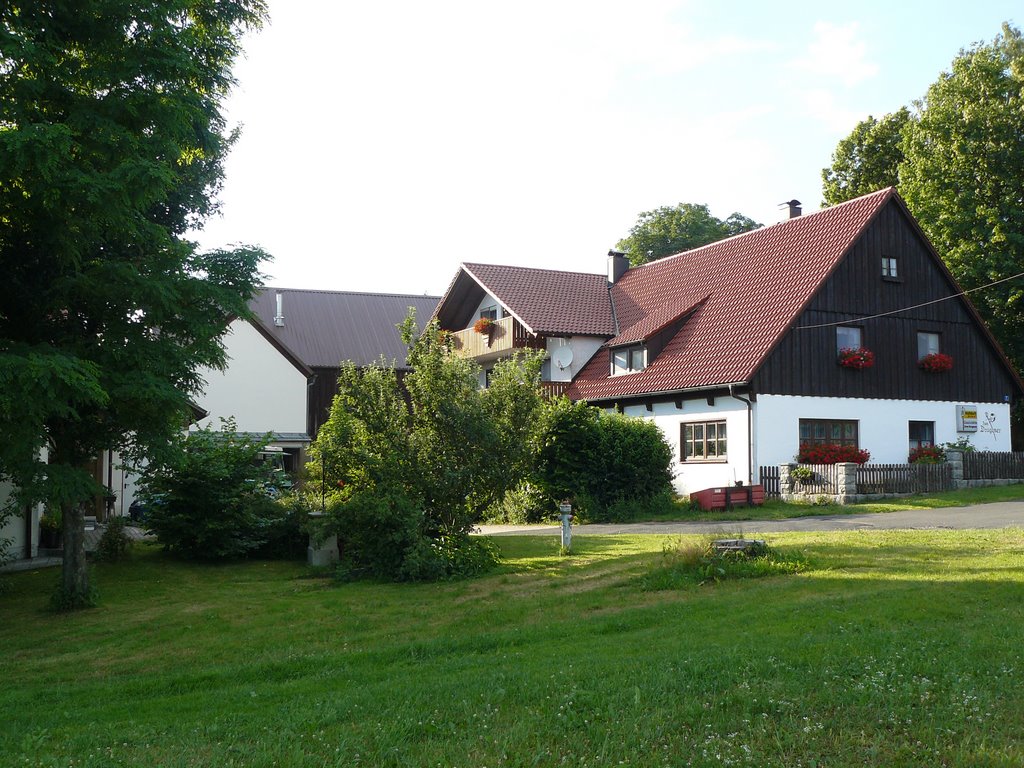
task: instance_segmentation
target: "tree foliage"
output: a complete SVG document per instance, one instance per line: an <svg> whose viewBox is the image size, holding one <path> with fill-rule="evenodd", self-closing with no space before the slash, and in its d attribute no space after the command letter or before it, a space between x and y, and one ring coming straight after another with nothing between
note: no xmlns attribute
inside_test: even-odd
<svg viewBox="0 0 1024 768"><path fill-rule="evenodd" d="M221 338L227 316L243 314L258 285L258 266L264 255L252 247L201 254L183 235L213 212L224 157L235 135L227 130L220 107L232 84L230 73L242 32L264 21L263 0L155 0L141 5L120 0L12 2L0 6L0 257L7 285L0 302L0 473L17 485L16 505L45 499L63 508L65 553L62 592L66 605L89 593L83 545L81 504L100 490L82 466L104 448L158 452L183 425L189 397L200 388L199 367L223 365Z"/></svg>
<svg viewBox="0 0 1024 768"><path fill-rule="evenodd" d="M831 167L822 170L824 205L831 206L885 188L899 186L899 170L904 158L902 146L904 130L911 120L911 113L905 106L879 119L870 116L856 126L851 134L839 142L833 155Z"/></svg>
<svg viewBox="0 0 1024 768"><path fill-rule="evenodd" d="M1002 34L993 41L961 52L953 63L951 71L941 75L918 104L919 118L907 125L904 163L901 169L901 193L962 287L970 289L1024 272L1024 58L1024 44L1020 31L1004 24ZM1019 370L1024 366L1024 280L1019 279L973 294L972 300Z"/></svg>
<svg viewBox="0 0 1024 768"><path fill-rule="evenodd" d="M761 227L762 225L739 213L733 213L723 221L712 215L706 205L680 203L675 206L666 206L650 211L642 212L627 237L617 243L617 248L626 253L631 266L636 266Z"/></svg>
<svg viewBox="0 0 1024 768"><path fill-rule="evenodd" d="M876 122L871 117L838 145L831 168L823 170L825 203L831 204L894 184L960 285L969 290L1024 272L1024 96L1024 44L1020 31L1006 23L993 42L977 44L960 52L948 72L943 72L911 112L905 108ZM1018 370L1024 369L1024 286L1019 278L971 295L972 301Z"/></svg>

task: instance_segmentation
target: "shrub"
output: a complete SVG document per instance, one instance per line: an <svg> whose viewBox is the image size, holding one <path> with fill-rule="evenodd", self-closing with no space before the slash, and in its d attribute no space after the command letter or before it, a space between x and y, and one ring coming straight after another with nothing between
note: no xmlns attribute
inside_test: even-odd
<svg viewBox="0 0 1024 768"><path fill-rule="evenodd" d="M148 466L142 477L143 497L148 509L146 524L166 550L186 558L197 559L235 558L255 554L268 542L270 531L283 514L283 508L271 497L280 494L280 476L271 465L261 460L260 453L267 442L236 433L234 422L227 419L219 432L207 428L189 433L175 451L170 452L161 464Z"/></svg>
<svg viewBox="0 0 1024 768"><path fill-rule="evenodd" d="M559 398L550 402L542 414L536 473L537 482L555 500L570 498L585 518L594 521L635 519L655 509L662 510L671 498L671 469L672 453L661 431L652 421L615 414L606 414L584 403Z"/></svg>
<svg viewBox="0 0 1024 768"><path fill-rule="evenodd" d="M488 522L518 525L538 523L551 518L557 513L557 507L540 487L527 481L523 481L518 485L505 493L501 500L488 509L485 518Z"/></svg>
<svg viewBox="0 0 1024 768"><path fill-rule="evenodd" d="M128 518L118 516L109 519L97 545L97 548L93 556L95 560L105 562L117 562L126 558L133 543L127 534Z"/></svg>
<svg viewBox="0 0 1024 768"><path fill-rule="evenodd" d="M912 450L909 455L908 463L915 464L938 464L946 462L945 452L941 446L922 446Z"/></svg>
<svg viewBox="0 0 1024 768"><path fill-rule="evenodd" d="M806 444L801 446L796 461L801 464L822 464L851 463L864 464L871 458L868 451L850 446L827 444Z"/></svg>
<svg viewBox="0 0 1024 768"><path fill-rule="evenodd" d="M641 587L648 590L676 589L687 586L708 584L730 579L763 577L777 575L798 573L810 567L809 563L801 554L786 554L766 545L755 545L743 551L718 551L714 545L715 540L728 537L680 537L667 543L664 547L661 562L640 579Z"/></svg>

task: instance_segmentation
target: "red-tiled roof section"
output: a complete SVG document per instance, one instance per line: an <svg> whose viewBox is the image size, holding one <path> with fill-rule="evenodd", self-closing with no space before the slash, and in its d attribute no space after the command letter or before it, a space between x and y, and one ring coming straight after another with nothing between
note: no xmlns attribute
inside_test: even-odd
<svg viewBox="0 0 1024 768"><path fill-rule="evenodd" d="M618 346L646 340L693 310L709 296L705 295L697 297L686 295L657 308L649 314L641 316L639 320L608 342L608 346Z"/></svg>
<svg viewBox="0 0 1024 768"><path fill-rule="evenodd" d="M579 334L613 336L616 332L605 275L472 263L461 265L536 334Z"/></svg>
<svg viewBox="0 0 1024 768"><path fill-rule="evenodd" d="M599 351L575 379L567 394L572 397L599 400L744 382L750 378L792 322L881 207L894 195L890 188L821 211L750 232L627 271L611 291L621 328L630 328L675 302L708 296L645 371L610 377L607 354Z"/></svg>
<svg viewBox="0 0 1024 768"><path fill-rule="evenodd" d="M396 327L406 316L410 307L416 307L418 321L422 323L432 315L438 300L437 296L406 295L265 288L249 304L262 325L309 367L338 367L341 361L351 361L358 366L370 365L383 357L387 362L395 361L398 367L405 367L407 350ZM282 294L283 326L275 326L276 296Z"/></svg>

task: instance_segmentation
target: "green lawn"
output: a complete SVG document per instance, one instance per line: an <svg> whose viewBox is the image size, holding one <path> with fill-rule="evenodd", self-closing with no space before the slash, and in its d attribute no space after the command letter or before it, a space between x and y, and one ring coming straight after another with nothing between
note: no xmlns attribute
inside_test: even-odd
<svg viewBox="0 0 1024 768"><path fill-rule="evenodd" d="M664 536L574 537L575 556L561 559L549 537L498 538L506 560L501 571L479 580L433 585L332 584L295 564L268 563L204 566L176 563L147 548L130 563L96 567L102 607L73 615L53 615L42 610L57 571L13 574L0 598L0 766L720 766L1021 766L1024 762L1024 531L856 532L770 536L776 550L803 554L813 566L801 574L645 593L637 579L660 564Z"/></svg>
<svg viewBox="0 0 1024 768"><path fill-rule="evenodd" d="M914 509L928 509L963 506L1001 501L1024 500L1024 484L986 487L919 495L846 505L818 505L789 503L771 499L759 507L737 507L732 510L690 510L688 505L681 503L678 508L652 519L659 521L718 521L741 520L771 520L820 515L878 513Z"/></svg>

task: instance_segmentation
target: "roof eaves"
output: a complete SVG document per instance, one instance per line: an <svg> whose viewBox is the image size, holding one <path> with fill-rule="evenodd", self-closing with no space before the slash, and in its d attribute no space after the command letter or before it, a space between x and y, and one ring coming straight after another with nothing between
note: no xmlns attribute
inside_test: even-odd
<svg viewBox="0 0 1024 768"><path fill-rule="evenodd" d="M262 336L298 370L308 379L314 376L313 370L302 361L295 352L273 334L254 313L253 316L246 318L240 318L250 323L257 331Z"/></svg>

